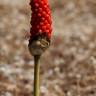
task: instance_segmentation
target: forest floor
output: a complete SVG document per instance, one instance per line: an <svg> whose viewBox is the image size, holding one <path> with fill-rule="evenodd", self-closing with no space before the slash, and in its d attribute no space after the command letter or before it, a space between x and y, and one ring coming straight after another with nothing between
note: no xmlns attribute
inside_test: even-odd
<svg viewBox="0 0 96 96"><path fill-rule="evenodd" d="M63 0L65 1L59 0L54 0L52 1L50 0L51 9L52 13L53 27L52 39L50 48L43 55L40 62L41 64L40 71L41 69L40 76L40 86L41 96L96 96L96 1L94 0ZM27 0L10 0L0 0L0 96L33 96L33 92L34 70L34 63L33 58L30 54L27 47L28 43L28 36L30 28L30 13L31 13L29 5Z"/></svg>

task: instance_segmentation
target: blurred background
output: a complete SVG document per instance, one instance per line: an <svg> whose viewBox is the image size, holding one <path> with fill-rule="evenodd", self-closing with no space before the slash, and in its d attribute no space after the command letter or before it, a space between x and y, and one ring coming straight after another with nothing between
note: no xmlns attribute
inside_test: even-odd
<svg viewBox="0 0 96 96"><path fill-rule="evenodd" d="M49 0L50 4L51 11L52 13L53 27L52 39L50 48L43 55L41 59L41 70L40 75L41 75L40 79L41 85L40 89L41 91L41 96L96 96L96 0ZM33 85L34 75L33 77L34 71L34 65L33 58L30 54L27 47L28 43L28 36L30 28L30 14L31 12L29 4L29 0L0 0L0 96L33 96Z"/></svg>

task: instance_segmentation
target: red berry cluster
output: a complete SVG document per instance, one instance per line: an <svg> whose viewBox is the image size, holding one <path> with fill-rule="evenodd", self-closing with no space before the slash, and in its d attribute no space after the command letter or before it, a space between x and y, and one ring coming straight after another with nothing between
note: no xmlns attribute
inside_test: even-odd
<svg viewBox="0 0 96 96"><path fill-rule="evenodd" d="M30 4L31 6L32 13L31 22L31 27L30 34L31 32L31 37L38 36L43 36L49 39L50 39L52 30L51 26L52 20L51 22L50 8L49 10L48 0L31 0Z"/></svg>

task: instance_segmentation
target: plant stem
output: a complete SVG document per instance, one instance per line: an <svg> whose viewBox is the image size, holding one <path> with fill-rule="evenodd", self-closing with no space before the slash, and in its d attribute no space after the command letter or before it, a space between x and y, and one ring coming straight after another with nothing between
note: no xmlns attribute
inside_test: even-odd
<svg viewBox="0 0 96 96"><path fill-rule="evenodd" d="M40 55L36 55L35 57L34 55L34 64L35 62L34 69L34 96L40 96L40 83L39 85L40 81L40 75L39 77L40 73L40 62L39 64L40 59Z"/></svg>

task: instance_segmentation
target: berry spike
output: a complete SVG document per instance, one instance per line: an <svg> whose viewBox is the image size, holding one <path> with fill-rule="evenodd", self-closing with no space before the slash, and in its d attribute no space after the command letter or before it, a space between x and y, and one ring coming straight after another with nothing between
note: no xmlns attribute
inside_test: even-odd
<svg viewBox="0 0 96 96"><path fill-rule="evenodd" d="M30 31L31 35L30 39L31 38L34 38L39 36L44 37L49 40L50 40L51 36L50 33L51 35L51 28L52 30L51 25L51 18L50 9L48 4L48 0L31 0L30 3L32 12L31 23L31 27L32 27ZM49 24L49 28L48 26Z"/></svg>
<svg viewBox="0 0 96 96"><path fill-rule="evenodd" d="M50 44L51 34L52 30L51 25L52 21L51 23L51 16L49 7L48 2L48 0L31 0L30 2L32 13L31 20L30 24L31 22L30 35L31 33L28 46L30 52L34 57L35 64L34 67L34 96L39 96L40 92L39 92L40 90L39 77L40 73L39 75L40 66L39 63L40 57L44 51L48 48Z"/></svg>
<svg viewBox="0 0 96 96"><path fill-rule="evenodd" d="M50 42L52 29L51 26L52 21L51 20L50 8L49 7L48 0L31 0L30 3L32 14L31 19L31 23L30 21L31 25L30 32L31 36L30 37L29 44L31 48L28 48L31 49L31 52L34 56L34 54L36 55L40 54L44 51L45 51L46 48L50 47L49 46L49 44ZM38 52L38 54L36 52L32 52L33 48L32 47L36 46L35 47L34 50L35 48L36 50L37 46L36 43L34 46L32 45L34 40L35 44L37 41L39 41L41 45L41 46L40 46L38 47L40 50L40 48L42 45L43 44L44 44L46 45L43 45L45 47L43 48L41 48L42 49L44 49L44 50Z"/></svg>

